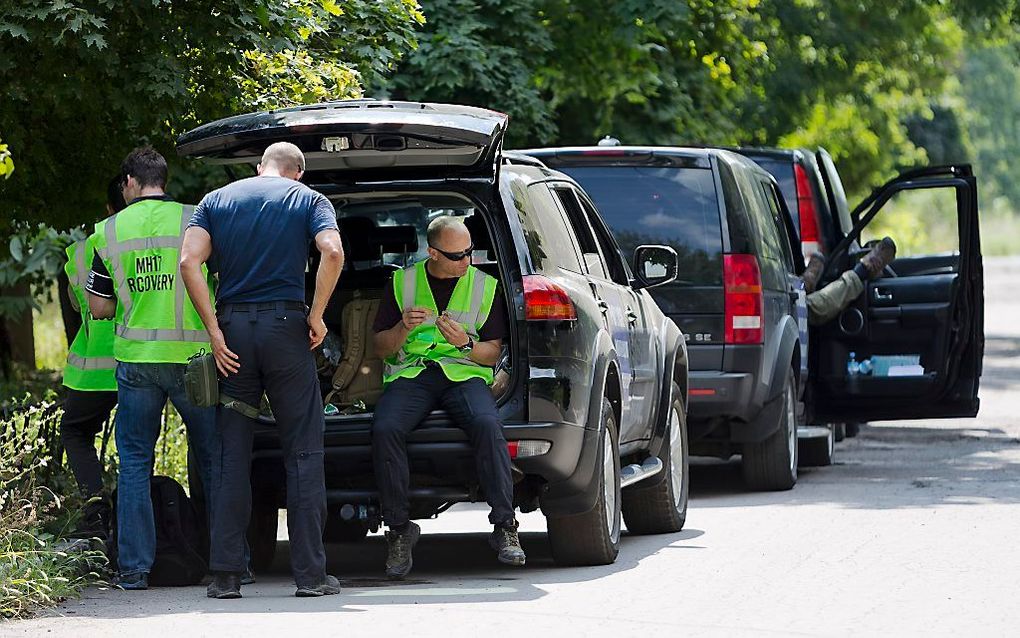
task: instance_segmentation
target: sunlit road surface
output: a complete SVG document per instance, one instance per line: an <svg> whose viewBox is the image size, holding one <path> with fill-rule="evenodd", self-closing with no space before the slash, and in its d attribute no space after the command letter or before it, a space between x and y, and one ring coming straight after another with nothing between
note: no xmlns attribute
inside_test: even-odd
<svg viewBox="0 0 1020 638"><path fill-rule="evenodd" d="M736 463L698 462L692 473L693 493L686 529L674 535L624 538L618 561L609 567L559 568L552 563L540 513L521 517L528 566L519 570L498 565L486 542L486 508L464 505L422 525L425 534L415 553L415 568L408 580L397 585L381 578L385 549L379 534L358 545L330 545L330 569L345 582L343 595L316 599L294 599L285 542L271 574L262 573L239 601L209 601L203 587L127 592L95 589L38 619L0 625L0 636L209 636L483 636L665 635L1016 635L1020 628L1020 533L1020 259L987 261L987 349L979 419L875 424L838 446L836 466L805 471L793 492L749 493L743 489Z"/></svg>

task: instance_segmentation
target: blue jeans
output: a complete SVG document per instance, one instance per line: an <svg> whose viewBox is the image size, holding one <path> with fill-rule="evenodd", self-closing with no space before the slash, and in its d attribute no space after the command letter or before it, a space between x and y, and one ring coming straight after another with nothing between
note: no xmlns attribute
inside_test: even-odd
<svg viewBox="0 0 1020 638"><path fill-rule="evenodd" d="M208 503L212 456L218 445L214 408L197 408L189 402L184 389L185 364L118 362L116 373L119 403L116 426L116 442L119 458L117 510L118 564L123 577L149 572L154 561L156 546L155 525L149 486L153 469L155 445L160 433L161 414L168 398L180 414L187 429L188 442L194 451L201 473Z"/></svg>

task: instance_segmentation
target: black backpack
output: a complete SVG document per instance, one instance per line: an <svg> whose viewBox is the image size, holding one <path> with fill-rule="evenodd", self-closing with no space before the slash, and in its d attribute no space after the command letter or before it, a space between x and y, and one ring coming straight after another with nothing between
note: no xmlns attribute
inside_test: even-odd
<svg viewBox="0 0 1020 638"><path fill-rule="evenodd" d="M194 506L181 485L172 478L164 476L153 476L150 480L150 490L154 515L156 538L155 558L148 579L150 586L182 586L198 584L208 572L208 533L204 518ZM116 565L117 530L116 511L113 522L113 540L110 557L111 564ZM113 499L116 504L116 492Z"/></svg>

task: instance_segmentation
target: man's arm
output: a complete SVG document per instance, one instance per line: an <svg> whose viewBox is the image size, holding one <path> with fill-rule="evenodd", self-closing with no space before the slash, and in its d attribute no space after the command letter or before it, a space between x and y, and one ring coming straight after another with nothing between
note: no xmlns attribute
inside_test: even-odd
<svg viewBox="0 0 1020 638"><path fill-rule="evenodd" d="M492 340L475 342L468 356L474 362L484 366L493 367L498 363L501 351L502 339L494 339ZM467 333L460 324L444 314L437 319L436 326L450 344L458 347L466 344L469 340Z"/></svg>
<svg viewBox="0 0 1020 638"><path fill-rule="evenodd" d="M311 349L315 348L322 343L327 333L327 329L323 321L323 317L326 306L333 293L344 264L344 254L339 233L336 229L325 229L315 234L315 244L321 255L316 275L316 285L308 320Z"/></svg>
<svg viewBox="0 0 1020 638"><path fill-rule="evenodd" d="M104 264L98 254L94 254L91 269L86 284L87 297L90 312L94 318L101 319L114 318L117 304L112 279Z"/></svg>
<svg viewBox="0 0 1020 638"><path fill-rule="evenodd" d="M495 367L499 360L501 353L502 340L498 339L482 342L476 342L469 354L469 358L476 363L489 367Z"/></svg>
<svg viewBox="0 0 1020 638"><path fill-rule="evenodd" d="M385 359L397 353L403 346L410 331L407 327L402 319L389 329L378 332L373 336L374 342L375 350L380 359Z"/></svg>
<svg viewBox="0 0 1020 638"><path fill-rule="evenodd" d="M190 226L186 229L181 250L180 267L181 275L188 293L209 334L212 348L217 367L224 376L238 371L240 366L237 355L227 347L224 336L219 326L210 298L208 283L202 272L202 266L209 258L212 251L211 236L204 228L197 226Z"/></svg>
<svg viewBox="0 0 1020 638"><path fill-rule="evenodd" d="M116 305L116 300L100 297L90 292L89 295L89 306L90 312L95 319L109 319L115 317Z"/></svg>

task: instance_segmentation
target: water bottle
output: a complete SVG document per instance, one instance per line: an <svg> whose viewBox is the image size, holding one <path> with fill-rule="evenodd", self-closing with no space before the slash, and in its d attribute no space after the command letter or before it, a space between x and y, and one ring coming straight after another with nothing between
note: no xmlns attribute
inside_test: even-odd
<svg viewBox="0 0 1020 638"><path fill-rule="evenodd" d="M856 361L856 356L855 352L851 351L847 362L847 373L848 377L857 377L860 373L860 363Z"/></svg>
<svg viewBox="0 0 1020 638"><path fill-rule="evenodd" d="M859 373L865 376L869 376L872 374L874 367L870 358L863 360L859 363Z"/></svg>

